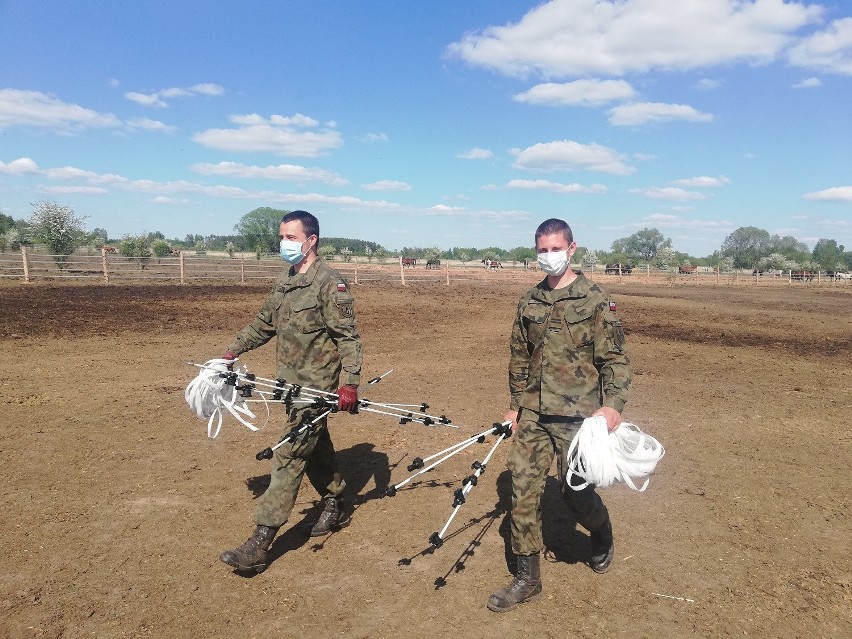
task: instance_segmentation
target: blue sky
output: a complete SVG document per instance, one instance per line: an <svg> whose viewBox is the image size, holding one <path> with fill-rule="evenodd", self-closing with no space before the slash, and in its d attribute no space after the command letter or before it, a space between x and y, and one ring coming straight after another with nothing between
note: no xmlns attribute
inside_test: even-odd
<svg viewBox="0 0 852 639"><path fill-rule="evenodd" d="M395 250L404 246L528 246L539 221L562 216L573 226L578 244L600 250L644 227L658 228L679 250L698 256L710 254L738 226L755 226L809 243L831 237L852 250L852 3L767 0L564 0L545 3L489 0L410 2L223 2L137 2L0 0L0 212L27 218L34 202L46 200L72 206L90 228L106 228L112 237L154 231L182 239L187 233L230 234L242 215L260 206L309 210L320 218L323 235L368 239Z"/></svg>

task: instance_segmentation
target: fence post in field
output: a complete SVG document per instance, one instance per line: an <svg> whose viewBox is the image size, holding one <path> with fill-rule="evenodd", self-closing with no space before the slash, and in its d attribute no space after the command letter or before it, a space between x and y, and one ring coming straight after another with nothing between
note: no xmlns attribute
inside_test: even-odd
<svg viewBox="0 0 852 639"><path fill-rule="evenodd" d="M180 281L181 284L185 284L185 270L184 251L181 250L179 253L179 259Z"/></svg>
<svg viewBox="0 0 852 639"><path fill-rule="evenodd" d="M449 260L446 260L445 264L446 268L446 285L450 286L449 266Z"/></svg>
<svg viewBox="0 0 852 639"><path fill-rule="evenodd" d="M403 263L403 259L401 255L400 254L399 260L401 279L401 283L404 287L405 285L405 279Z"/></svg>
<svg viewBox="0 0 852 639"><path fill-rule="evenodd" d="M718 265L715 269L716 273L716 285L718 286L720 282L720 268Z"/></svg>
<svg viewBox="0 0 852 639"><path fill-rule="evenodd" d="M646 265L646 281L650 281L650 263L649 263L647 264Z"/></svg>
<svg viewBox="0 0 852 639"><path fill-rule="evenodd" d="M241 285L245 285L244 267L245 263L244 262L244 257L241 253L240 258L240 280Z"/></svg>
<svg viewBox="0 0 852 639"><path fill-rule="evenodd" d="M354 284L358 285L358 273L357 260L357 256L353 256L354 272Z"/></svg>
<svg viewBox="0 0 852 639"><path fill-rule="evenodd" d="M109 274L108 265L107 250L104 248L101 249L102 265L102 270L104 279L104 283L109 284Z"/></svg>
<svg viewBox="0 0 852 639"><path fill-rule="evenodd" d="M20 249L21 249L24 277L24 282L30 282L29 269L26 247L25 245L21 244Z"/></svg>

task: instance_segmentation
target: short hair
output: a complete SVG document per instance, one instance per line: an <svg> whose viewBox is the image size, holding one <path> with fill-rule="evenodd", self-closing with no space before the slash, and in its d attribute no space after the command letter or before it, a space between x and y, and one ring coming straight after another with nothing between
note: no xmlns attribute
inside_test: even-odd
<svg viewBox="0 0 852 639"><path fill-rule="evenodd" d="M550 235L558 233L562 233L569 244L573 243L573 234L571 228L564 220L556 218L550 218L541 223L538 227L535 234L535 242L537 243L538 239L545 235Z"/></svg>
<svg viewBox="0 0 852 639"><path fill-rule="evenodd" d="M307 236L316 235L318 240L320 236L319 222L317 218L309 212L302 210L297 210L284 214L281 219L281 223L287 223L296 220L300 222Z"/></svg>

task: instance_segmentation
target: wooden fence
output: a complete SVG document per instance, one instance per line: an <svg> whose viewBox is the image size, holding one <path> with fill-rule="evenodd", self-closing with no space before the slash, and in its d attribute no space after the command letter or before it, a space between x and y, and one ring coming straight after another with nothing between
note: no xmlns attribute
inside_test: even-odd
<svg viewBox="0 0 852 639"><path fill-rule="evenodd" d="M153 281L176 284L212 282L248 284L274 280L281 272L283 264L276 256L258 259L253 255L221 256L199 255L187 251L168 257L132 258L102 251L98 254L73 254L67 257L50 255L22 247L20 253L0 253L0 280L25 282L44 281L83 281L107 283L123 283ZM362 257L353 257L350 262L334 261L331 265L355 284L374 282L450 284L454 282L484 282L497 284L518 281L533 283L541 279L542 273L521 263L504 262L499 269L486 268L480 263L442 260L438 265L421 262L412 266L404 266L402 258L368 261ZM643 267L633 269L632 273L605 273L603 266L585 271L592 278L603 283L637 284L644 283L673 286L694 285L734 286L751 285L783 285L852 286L852 281L826 277L825 273L814 272L811 280L797 280L789 273L783 276L769 275L754 275L749 271L721 272L717 270L703 269L686 274Z"/></svg>

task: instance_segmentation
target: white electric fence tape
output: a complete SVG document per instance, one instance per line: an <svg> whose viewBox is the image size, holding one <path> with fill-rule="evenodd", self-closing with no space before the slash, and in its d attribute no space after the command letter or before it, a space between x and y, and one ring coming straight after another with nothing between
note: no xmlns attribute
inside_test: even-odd
<svg viewBox="0 0 852 639"><path fill-rule="evenodd" d="M235 386L226 384L226 379L219 373L229 373L227 365L232 364L237 360L211 359L205 363L198 374L185 389L185 399L190 407L200 419L207 419L207 433L209 438L217 437L221 429L224 409L234 416L238 421L251 430L255 431L260 430L250 422L257 417L247 406L245 401L239 396ZM216 421L215 429L212 425Z"/></svg>
<svg viewBox="0 0 852 639"><path fill-rule="evenodd" d="M648 476L652 474L658 462L665 454L664 447L653 437L642 432L636 425L624 422L612 433L608 433L606 419L602 415L585 419L570 445L567 455L569 483L574 490L580 490L591 484L604 488L619 480L623 481L634 490L644 491L650 482ZM585 480L583 484L576 486L571 485L570 475L576 475ZM647 477L641 488L637 488L630 477Z"/></svg>

